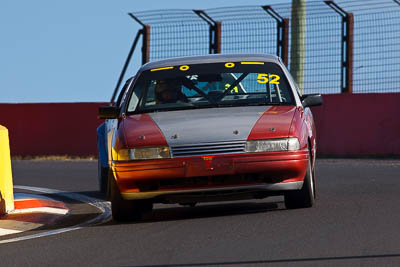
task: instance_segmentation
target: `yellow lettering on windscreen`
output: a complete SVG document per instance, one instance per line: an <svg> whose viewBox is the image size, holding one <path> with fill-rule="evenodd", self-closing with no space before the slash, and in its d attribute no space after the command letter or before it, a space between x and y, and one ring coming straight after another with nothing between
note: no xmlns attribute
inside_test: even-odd
<svg viewBox="0 0 400 267"><path fill-rule="evenodd" d="M231 91L233 93L239 93L238 88L236 85ZM230 89L228 88L232 85L231 84L227 84L229 83L225 84L225 90Z"/></svg>
<svg viewBox="0 0 400 267"><path fill-rule="evenodd" d="M182 67L181 65L179 69L182 71L186 71L189 70L190 67L187 65L182 65Z"/></svg>
<svg viewBox="0 0 400 267"><path fill-rule="evenodd" d="M257 82L263 84L267 83L274 84L280 84L279 79L280 81L280 76L273 74L258 74L257 78Z"/></svg>
<svg viewBox="0 0 400 267"><path fill-rule="evenodd" d="M150 70L151 72L156 71L167 70L168 69L172 69L175 67L170 66L172 67L165 67L152 69Z"/></svg>
<svg viewBox="0 0 400 267"><path fill-rule="evenodd" d="M241 64L246 65L264 65L264 62L241 62Z"/></svg>

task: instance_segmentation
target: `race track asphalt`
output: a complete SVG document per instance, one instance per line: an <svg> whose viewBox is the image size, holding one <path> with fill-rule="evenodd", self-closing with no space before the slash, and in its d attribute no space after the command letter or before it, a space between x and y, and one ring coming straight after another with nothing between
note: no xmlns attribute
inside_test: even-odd
<svg viewBox="0 0 400 267"><path fill-rule="evenodd" d="M319 159L317 163L318 199L315 207L308 209L286 210L280 197L246 201L201 204L193 208L170 205L156 205L154 211L146 215L144 221L139 223L116 224L112 222L52 236L0 245L0 266L203 266L400 266L400 160ZM85 194L94 197L102 197L97 191L97 161L13 161L14 184L49 188Z"/></svg>

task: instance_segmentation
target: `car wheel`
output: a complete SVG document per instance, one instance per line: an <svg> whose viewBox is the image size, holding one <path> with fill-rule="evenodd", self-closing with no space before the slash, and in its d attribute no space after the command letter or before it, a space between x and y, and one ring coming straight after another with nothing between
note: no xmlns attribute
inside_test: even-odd
<svg viewBox="0 0 400 267"><path fill-rule="evenodd" d="M148 212L152 210L153 206L152 202L144 200L126 200L122 198L121 194L117 185L115 179L110 179L110 196L111 204L112 216L114 220L119 222L136 221L141 219L144 212Z"/></svg>
<svg viewBox="0 0 400 267"><path fill-rule="evenodd" d="M313 173L310 162L309 160L307 170L302 188L299 190L290 191L286 192L284 196L285 204L286 208L290 209L303 208L308 208L314 206L315 192Z"/></svg>
<svg viewBox="0 0 400 267"><path fill-rule="evenodd" d="M108 179L108 172L109 172L108 168L105 168L101 166L101 163L99 158L98 160L98 176L99 186L101 193L105 194L107 193Z"/></svg>

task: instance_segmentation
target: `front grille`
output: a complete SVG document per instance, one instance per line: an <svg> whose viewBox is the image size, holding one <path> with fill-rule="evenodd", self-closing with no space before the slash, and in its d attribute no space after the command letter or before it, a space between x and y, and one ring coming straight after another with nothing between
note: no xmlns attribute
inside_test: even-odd
<svg viewBox="0 0 400 267"><path fill-rule="evenodd" d="M204 143L185 145L177 145L171 147L172 157L181 157L196 156L209 155L224 154L239 153L243 153L245 148L246 141L227 141L229 142L208 143Z"/></svg>
<svg viewBox="0 0 400 267"><path fill-rule="evenodd" d="M227 185L225 186L234 185L249 184L262 183L266 183L271 182L271 179L266 177L261 174L244 174L242 175L224 175L210 176L212 177L206 176L194 177L171 179L161 179L159 182L161 189L173 188L180 187L178 188L191 187L198 187L210 185L212 186Z"/></svg>

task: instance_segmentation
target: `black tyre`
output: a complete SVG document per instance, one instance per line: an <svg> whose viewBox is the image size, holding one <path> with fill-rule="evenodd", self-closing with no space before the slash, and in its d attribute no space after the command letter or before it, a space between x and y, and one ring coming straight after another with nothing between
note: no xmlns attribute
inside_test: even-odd
<svg viewBox="0 0 400 267"><path fill-rule="evenodd" d="M107 168L102 167L101 164L100 159L98 159L98 178L100 191L104 194L108 193L107 192L108 181L108 177L109 169Z"/></svg>
<svg viewBox="0 0 400 267"><path fill-rule="evenodd" d="M285 204L286 208L291 209L304 208L308 208L314 206L315 194L315 186L313 173L314 173L311 167L310 161L309 160L307 170L302 188L299 190L287 191L284 196Z"/></svg>
<svg viewBox="0 0 400 267"><path fill-rule="evenodd" d="M112 215L113 219L118 222L136 221L141 219L144 212L151 211L154 204L149 201L141 200L126 200L122 198L121 194L117 185L113 178L109 179L110 189L110 195Z"/></svg>

